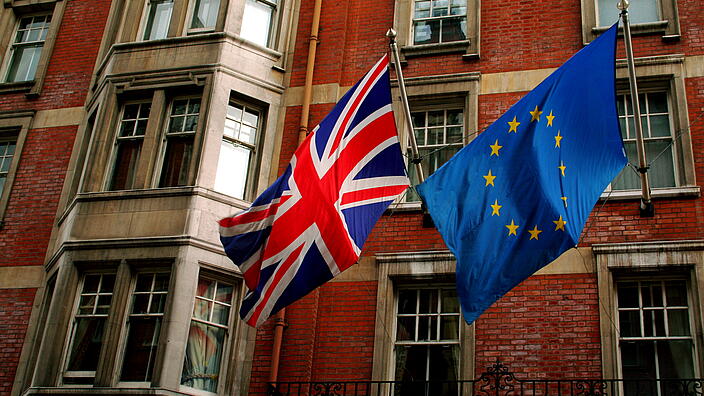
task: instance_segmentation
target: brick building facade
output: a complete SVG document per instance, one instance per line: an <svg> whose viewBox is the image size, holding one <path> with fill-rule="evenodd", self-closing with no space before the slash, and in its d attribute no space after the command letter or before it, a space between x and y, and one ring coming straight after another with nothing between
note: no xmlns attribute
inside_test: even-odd
<svg viewBox="0 0 704 396"><path fill-rule="evenodd" d="M255 330L243 324L236 314L245 289L238 269L222 254L215 221L245 207L284 170L297 146L313 8L310 0L4 0L0 13L0 227L0 394L118 393L185 394L264 394L270 371L273 322ZM652 219L639 217L637 187L631 174L621 175L603 195L586 226L581 243L507 294L470 326L462 323L454 294L454 260L435 229L422 226L422 210L412 189L385 213L368 240L359 263L287 309L278 381L473 379L498 359L525 378L703 377L704 207L700 189L704 173L704 4L685 0L633 1L634 45L646 134L656 214ZM615 2L603 0L542 1L513 4L491 0L402 0L375 2L323 0L314 73L309 127L320 121L336 101L388 49L387 28L397 30L415 128L429 174L567 59L615 21ZM627 151L634 147L622 41L617 55L618 103ZM394 109L404 150L408 135L394 88Z"/></svg>

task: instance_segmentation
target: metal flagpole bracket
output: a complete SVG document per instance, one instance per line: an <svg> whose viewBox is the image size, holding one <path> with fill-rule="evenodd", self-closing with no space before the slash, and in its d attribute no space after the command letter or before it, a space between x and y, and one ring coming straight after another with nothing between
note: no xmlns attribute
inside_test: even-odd
<svg viewBox="0 0 704 396"><path fill-rule="evenodd" d="M633 111L635 132L636 134L636 146L638 158L638 167L637 169L640 174L641 184L641 199L639 208L641 217L654 217L654 205L651 198L651 191L647 172L649 167L647 163L642 130L642 124L639 99L633 55L632 43L629 19L628 14L629 0L620 0L617 5L623 22L624 40L626 52L630 87L631 104Z"/></svg>

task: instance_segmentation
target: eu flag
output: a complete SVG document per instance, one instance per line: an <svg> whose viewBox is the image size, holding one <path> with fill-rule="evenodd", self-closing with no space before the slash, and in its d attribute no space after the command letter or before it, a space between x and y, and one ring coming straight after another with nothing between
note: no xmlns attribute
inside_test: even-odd
<svg viewBox="0 0 704 396"><path fill-rule="evenodd" d="M627 162L620 136L615 100L615 68L616 24L572 57L433 174L417 188L445 242L457 259L457 289L465 320L470 323L504 294L577 243L588 216L601 193Z"/></svg>

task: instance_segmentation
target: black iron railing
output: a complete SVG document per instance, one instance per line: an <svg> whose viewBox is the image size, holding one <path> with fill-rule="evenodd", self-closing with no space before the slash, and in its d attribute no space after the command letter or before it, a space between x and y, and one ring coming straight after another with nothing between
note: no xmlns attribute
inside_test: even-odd
<svg viewBox="0 0 704 396"><path fill-rule="evenodd" d="M561 380L543 379L518 379L503 363L497 362L488 368L479 378L471 380L443 381L353 381L283 382L269 383L268 396L703 396L704 388L704 379L565 379Z"/></svg>

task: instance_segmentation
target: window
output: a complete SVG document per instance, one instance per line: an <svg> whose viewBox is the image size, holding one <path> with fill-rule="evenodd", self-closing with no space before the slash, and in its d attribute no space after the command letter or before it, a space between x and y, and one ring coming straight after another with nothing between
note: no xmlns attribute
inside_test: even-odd
<svg viewBox="0 0 704 396"><path fill-rule="evenodd" d="M667 92L646 92L639 95L640 108L644 142L647 161L652 164L648 172L651 188L678 186L676 167L677 159L673 144L673 138ZM635 141L635 129L633 111L630 95L625 94L617 96L617 105L622 136L629 162L637 166L638 162ZM612 184L612 188L617 190L640 189L640 176L629 167L626 167Z"/></svg>
<svg viewBox="0 0 704 396"><path fill-rule="evenodd" d="M195 0L193 7L192 17L189 26L191 30L211 30L215 28L218 12L220 5L220 0Z"/></svg>
<svg viewBox="0 0 704 396"><path fill-rule="evenodd" d="M423 111L412 111L412 118L417 146L422 160L421 164L425 178L431 174L462 148L463 144L464 122L464 110L460 108ZM419 181L414 166L409 166L409 176L413 185L417 185ZM416 201L420 199L415 192L409 190L407 201ZM408 157L412 158L410 143L408 149Z"/></svg>
<svg viewBox="0 0 704 396"><path fill-rule="evenodd" d="M4 190L4 188L13 160L16 148L16 140L11 138L4 138L0 137L0 198Z"/></svg>
<svg viewBox="0 0 704 396"><path fill-rule="evenodd" d="M200 278L198 283L187 344L181 380L182 385L211 392L217 392L224 349L227 334L233 295L233 286L221 282Z"/></svg>
<svg viewBox="0 0 704 396"><path fill-rule="evenodd" d="M163 165L161 174L160 187L178 186L183 186L188 184L188 176L190 165L193 155L193 145L199 118L200 110L200 98L175 99L171 107L171 111L165 136L165 145Z"/></svg>
<svg viewBox="0 0 704 396"><path fill-rule="evenodd" d="M127 326L127 335L120 379L124 381L133 381L146 382L151 381L164 314L169 283L169 273L141 273L137 275Z"/></svg>
<svg viewBox="0 0 704 396"><path fill-rule="evenodd" d="M240 36L245 39L264 47L268 47L273 45L273 36L275 28L277 11L277 0L246 0L241 29Z"/></svg>
<svg viewBox="0 0 704 396"><path fill-rule="evenodd" d="M659 13L659 0L640 0L628 8L629 23L634 24L649 22L661 21ZM618 21L619 17L620 11L617 7L617 2L606 0L597 0L596 4L598 19L598 26L609 27Z"/></svg>
<svg viewBox="0 0 704 396"><path fill-rule="evenodd" d="M414 0L413 31L413 45L443 43L463 40L467 39L467 14L466 0Z"/></svg>
<svg viewBox="0 0 704 396"><path fill-rule="evenodd" d="M21 17L10 51L9 62L5 82L12 82L29 81L34 79L36 74L41 54L48 31L51 20L51 14Z"/></svg>
<svg viewBox="0 0 704 396"><path fill-rule="evenodd" d="M693 354L694 345L690 320L687 284L685 280L673 279L674 280L620 281L616 283L619 330L619 347L623 379L684 378L695 378ZM636 395L639 391L635 385L625 382L623 392L627 395ZM641 388L651 386L650 382L638 383ZM656 394L664 394L666 389L658 389Z"/></svg>
<svg viewBox="0 0 704 396"><path fill-rule="evenodd" d="M81 291L79 296L74 318L69 345L64 376L64 383L73 384L92 384L98 364L108 312L111 304L115 280L115 274L88 274L83 277Z"/></svg>
<svg viewBox="0 0 704 396"><path fill-rule="evenodd" d="M153 40L166 38L168 33L169 27L173 6L173 0L149 0L146 14L146 18L143 37L143 40Z"/></svg>
<svg viewBox="0 0 704 396"><path fill-rule="evenodd" d="M638 1L631 1L628 10L631 29L634 35L645 34L660 34L665 41L679 40L681 34L677 9L676 0L640 0ZM593 40L612 25L618 21L618 16L620 12L617 8L618 1L600 0L581 0L582 26L583 42L587 43Z"/></svg>
<svg viewBox="0 0 704 396"><path fill-rule="evenodd" d="M401 289L398 292L396 320L395 358L395 381L455 381L460 379L460 326L461 322L458 299L453 286L444 287ZM414 384L409 386L399 385L395 390L395 395L443 395L458 394L457 383L430 383L427 388Z"/></svg>
<svg viewBox="0 0 704 396"><path fill-rule="evenodd" d="M232 102L228 107L227 112L215 183L215 190L238 198L243 199L247 190L247 186L250 182L250 176L262 122L262 115L259 110L239 102Z"/></svg>
<svg viewBox="0 0 704 396"><path fill-rule="evenodd" d="M129 189L133 187L142 145L147 127L148 120L151 107L151 103L146 102L144 103L128 103L123 106L116 143L115 163L109 188L112 190L118 190Z"/></svg>

